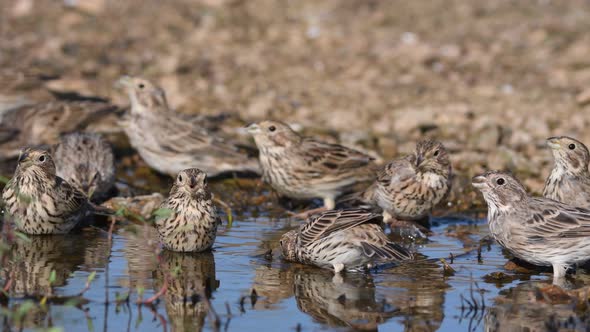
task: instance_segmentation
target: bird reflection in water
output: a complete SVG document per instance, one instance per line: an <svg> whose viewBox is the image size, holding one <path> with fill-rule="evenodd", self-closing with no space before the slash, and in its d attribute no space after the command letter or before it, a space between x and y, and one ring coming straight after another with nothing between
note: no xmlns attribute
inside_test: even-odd
<svg viewBox="0 0 590 332"><path fill-rule="evenodd" d="M209 252L199 253L181 253L164 250L161 254L161 262L160 267L157 271L155 284L156 290L161 288L167 278L167 291L164 297L167 315L172 331L200 331L203 327L209 310L208 301L220 285L215 273L215 262L213 253Z"/></svg>

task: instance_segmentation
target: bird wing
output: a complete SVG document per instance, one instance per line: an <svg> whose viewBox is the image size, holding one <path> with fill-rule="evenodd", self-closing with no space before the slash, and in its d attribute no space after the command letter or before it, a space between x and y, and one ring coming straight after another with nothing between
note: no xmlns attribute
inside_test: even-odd
<svg viewBox="0 0 590 332"><path fill-rule="evenodd" d="M548 238L580 238L590 236L590 210L583 208L574 207L563 203L544 198L533 198L531 202L533 214L525 223L528 231L533 234L532 237Z"/></svg>
<svg viewBox="0 0 590 332"><path fill-rule="evenodd" d="M382 216L362 209L350 209L346 210L333 210L327 211L317 216L310 218L307 223L303 224L300 228L299 233L299 243L303 246L309 245L322 238L324 238L336 232L354 227L366 223L376 223L380 225L382 222Z"/></svg>
<svg viewBox="0 0 590 332"><path fill-rule="evenodd" d="M180 117L174 117L170 116L167 120L165 133L160 138L161 145L163 149L175 152L201 154L206 151L209 154L220 154L227 158L236 157L242 159L247 159L246 155L239 152L239 149L231 142L217 136L206 129L197 127L192 121L187 121Z"/></svg>
<svg viewBox="0 0 590 332"><path fill-rule="evenodd" d="M412 155L408 155L408 156L395 160L382 167L377 174L377 182L380 184L385 186L390 184L401 183L405 182L412 178L416 175L415 170L412 166L413 160L415 157Z"/></svg>
<svg viewBox="0 0 590 332"><path fill-rule="evenodd" d="M318 177L323 177L325 173L336 174L348 174L373 165L374 158L366 154L359 151L336 144L330 144L314 140L309 138L305 138L300 145L302 160L298 166L304 171L313 173Z"/></svg>
<svg viewBox="0 0 590 332"><path fill-rule="evenodd" d="M375 230L357 234L359 238L359 244L366 256L386 261L411 259L413 256L409 250L393 242L389 241L384 233L377 229ZM366 225L373 227L380 227L376 225Z"/></svg>
<svg viewBox="0 0 590 332"><path fill-rule="evenodd" d="M60 196L59 199L59 203L55 205L55 215L64 218L64 219L73 214L77 212L87 204L87 197L80 191L68 183L60 177L56 177L56 189Z"/></svg>

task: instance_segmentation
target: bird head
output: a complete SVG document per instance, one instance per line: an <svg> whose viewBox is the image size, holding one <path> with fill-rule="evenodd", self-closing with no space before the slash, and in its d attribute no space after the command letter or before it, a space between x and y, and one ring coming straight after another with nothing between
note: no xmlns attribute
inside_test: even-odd
<svg viewBox="0 0 590 332"><path fill-rule="evenodd" d="M509 207L526 199L527 197L527 193L523 184L510 173L501 171L489 171L485 173L477 176L472 179L472 185L480 191L481 191L489 207L501 210Z"/></svg>
<svg viewBox="0 0 590 332"><path fill-rule="evenodd" d="M571 174L580 174L588 172L588 165L590 162L590 154L587 147L579 141L570 137L564 136L560 136L558 137L551 137L546 140L547 144L551 149L555 161L556 167L560 168L565 172Z"/></svg>
<svg viewBox="0 0 590 332"><path fill-rule="evenodd" d="M450 160L447 151L441 142L429 139L418 142L416 147L415 156L416 167L423 172L430 172L442 175L447 175L450 171Z"/></svg>
<svg viewBox="0 0 590 332"><path fill-rule="evenodd" d="M253 136L256 143L259 148L286 147L299 143L301 140L301 136L291 129L287 124L277 121L262 121L262 122L250 124L247 128L248 132Z"/></svg>
<svg viewBox="0 0 590 332"><path fill-rule="evenodd" d="M152 111L168 111L168 106L164 90L147 80L139 77L123 76L117 81L115 85L123 89L129 96L131 103L131 111L135 113L140 113Z"/></svg>
<svg viewBox="0 0 590 332"><path fill-rule="evenodd" d="M52 176L56 176L56 168L53 160L51 156L47 151L39 149L31 148L26 148L21 151L18 159L17 172L21 174L31 172Z"/></svg>
<svg viewBox="0 0 590 332"><path fill-rule="evenodd" d="M296 251L295 249L297 241L297 237L298 231L296 230L291 230L281 236L280 241L280 245L283 258L288 261L296 261Z"/></svg>
<svg viewBox="0 0 590 332"><path fill-rule="evenodd" d="M171 193L181 194L206 199L210 199L211 195L208 189L207 178L206 173L198 169L194 168L189 168L191 169L186 169L178 173L174 184L172 188Z"/></svg>

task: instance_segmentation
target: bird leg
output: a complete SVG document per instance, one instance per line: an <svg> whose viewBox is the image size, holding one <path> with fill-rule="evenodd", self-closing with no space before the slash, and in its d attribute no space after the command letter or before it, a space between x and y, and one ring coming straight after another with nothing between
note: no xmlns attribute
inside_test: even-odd
<svg viewBox="0 0 590 332"><path fill-rule="evenodd" d="M332 197L325 197L323 201L324 201L324 206L326 210L332 210L334 209L336 204L335 203L335 199Z"/></svg>
<svg viewBox="0 0 590 332"><path fill-rule="evenodd" d="M563 281L566 275L566 274L568 267L569 266L561 264L555 263L557 264L553 264L553 284L559 285L563 284Z"/></svg>
<svg viewBox="0 0 590 332"><path fill-rule="evenodd" d="M333 264L334 271L337 275L338 274L342 271L343 271L345 266L344 265L343 263L335 263L337 264Z"/></svg>

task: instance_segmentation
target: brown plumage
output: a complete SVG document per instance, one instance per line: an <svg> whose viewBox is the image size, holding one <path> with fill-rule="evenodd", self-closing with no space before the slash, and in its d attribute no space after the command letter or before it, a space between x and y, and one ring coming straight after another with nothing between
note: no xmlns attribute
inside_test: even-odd
<svg viewBox="0 0 590 332"><path fill-rule="evenodd" d="M51 101L30 105L25 105L8 110L0 114L0 159L16 158L23 147L28 146L43 146L57 143L61 134L82 130L103 116L113 112L115 107L105 102L85 101Z"/></svg>
<svg viewBox="0 0 590 332"><path fill-rule="evenodd" d="M288 197L301 199L322 198L327 209L333 209L335 205L335 198L348 191L358 182L373 181L375 167L373 158L359 151L336 144L330 144L306 137L302 137L285 124L277 121L265 121L248 126L249 132L253 135L259 151L259 156L264 178L277 192Z"/></svg>
<svg viewBox="0 0 590 332"><path fill-rule="evenodd" d="M108 142L99 134L87 133L74 133L63 136L60 140L58 144L53 147L52 154L55 162L57 175L61 177L84 193L94 201L99 201L107 197L109 191L113 188L115 180L115 160L112 148Z"/></svg>
<svg viewBox="0 0 590 332"><path fill-rule="evenodd" d="M543 266L553 266L554 272L554 283L563 277L568 267L590 259L590 210L582 208L575 207L543 197L530 197L527 193L525 188L517 179L507 172L495 171L490 171L473 178L473 186L481 191L488 206L488 222L491 233L498 243L517 257L533 264Z"/></svg>
<svg viewBox="0 0 590 332"><path fill-rule="evenodd" d="M363 201L377 205L384 210L384 215L387 222L390 217L405 220L418 220L427 216L430 212L449 192L451 185L451 164L446 150L442 143L434 140L425 140L418 143L414 154L392 161L379 171L375 183L362 194Z"/></svg>
<svg viewBox="0 0 590 332"><path fill-rule="evenodd" d="M203 117L189 117L169 109L164 90L144 79L125 76L119 80L119 84L124 87L131 101L131 110L122 124L131 144L149 166L161 173L174 176L183 169L196 167L203 170L210 176L215 176L225 172L259 172L259 166L255 159L238 149L239 144L227 139L218 131L214 130L213 119Z"/></svg>
<svg viewBox="0 0 590 332"><path fill-rule="evenodd" d="M543 192L543 196L549 198L575 206L590 208L590 173L588 170L588 165L590 161L590 154L586 146L581 142L570 137L564 136L552 137L547 139L547 145L551 148L553 156L555 160L555 164L545 183Z"/></svg>
<svg viewBox="0 0 590 332"><path fill-rule="evenodd" d="M8 218L13 221L20 231L29 234L60 234L67 233L79 223L93 209L85 195L56 174L55 164L49 153L43 150L27 148L20 155L17 168L13 177L7 184L3 191L2 197L4 201Z"/></svg>
<svg viewBox="0 0 590 332"><path fill-rule="evenodd" d="M208 188L205 173L195 168L181 171L178 175L167 199L161 204L156 224L161 243L169 250L184 252L199 252L207 250L213 246L216 236L217 226L221 223Z"/></svg>
<svg viewBox="0 0 590 332"><path fill-rule="evenodd" d="M281 237L280 244L283 256L286 260L304 263L332 269L337 273L344 269L351 270L360 270L381 264L394 263L412 258L412 254L406 249L401 246L390 241L383 231L382 226L383 219L381 215L358 209L350 209L346 210L330 210L310 218L296 230L289 231Z"/></svg>

